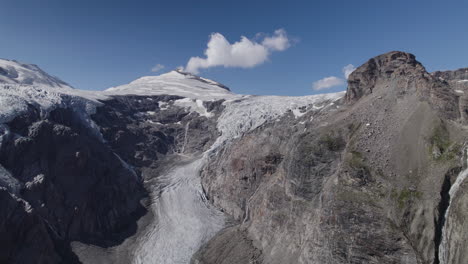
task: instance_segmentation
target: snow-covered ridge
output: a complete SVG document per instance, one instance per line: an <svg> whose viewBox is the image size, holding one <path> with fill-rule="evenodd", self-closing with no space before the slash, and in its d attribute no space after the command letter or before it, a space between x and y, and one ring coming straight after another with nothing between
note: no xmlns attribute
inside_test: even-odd
<svg viewBox="0 0 468 264"><path fill-rule="evenodd" d="M48 74L35 65L22 63L12 60L0 59L0 124L11 121L14 117L23 113L28 110L29 105L34 106L41 110L41 114L45 114L56 107L63 106L69 106L75 108L81 112L93 112L95 106L99 104L98 99L105 99L106 97L100 93L75 89L63 81Z"/></svg>
<svg viewBox="0 0 468 264"><path fill-rule="evenodd" d="M89 114L94 112L95 107L100 104L99 100L105 100L115 95L138 95L142 96L161 95L174 95L186 98L174 101L175 105L186 108L208 118L214 117L203 105L203 101L224 100L225 109L218 121L218 129L222 134L214 147L220 143L237 137L267 122L275 120L290 111L295 118L299 118L308 111L321 109L344 96L344 92L332 94L327 94L297 97L279 96L260 96L240 95L233 93L225 86L217 82L177 70L157 76L148 76L140 78L128 84L110 88L104 91L86 91L72 88L56 78L50 76L41 70L37 66L22 64L15 61L0 60L0 76L4 79L0 79L0 124L8 122L28 109L28 105L36 105L45 113L57 107L71 107L82 113L84 118L90 121Z"/></svg>
<svg viewBox="0 0 468 264"><path fill-rule="evenodd" d="M203 100L203 101L232 98L237 96L229 90L226 86L214 81L177 70L176 70L157 76L148 76L142 77L128 84L109 88L103 92L107 95L164 95L176 95L189 98Z"/></svg>
<svg viewBox="0 0 468 264"><path fill-rule="evenodd" d="M221 134L211 148L213 150L225 142L239 137L248 132L253 130L267 122L273 121L288 113L290 110L295 119L299 118L307 112L320 110L333 105L339 100L344 97L345 92L334 93L295 97L283 96L252 96L236 100L229 100L223 103L225 105L225 109L219 118L217 127Z"/></svg>
<svg viewBox="0 0 468 264"><path fill-rule="evenodd" d="M101 104L98 100L103 100L107 98L102 92L97 92L74 89L70 87L59 87L43 85L34 85L12 84L0 83L0 124L11 121L14 117L23 113L28 110L28 105L37 106L41 111L44 114L58 107L71 107L80 112L87 113L93 113L96 106Z"/></svg>
<svg viewBox="0 0 468 264"><path fill-rule="evenodd" d="M71 107L79 112L83 114L83 119L89 119L88 114L93 112L96 106L100 104L99 100L103 100L107 98L102 92L81 90L73 88L63 81L56 77L51 76L35 65L22 63L12 60L0 59L0 124L11 121L15 117L27 111L30 105L39 108L42 114L45 115L50 111L58 107Z"/></svg>
<svg viewBox="0 0 468 264"><path fill-rule="evenodd" d="M84 118L90 121L89 114L93 113L96 106L100 104L99 100L104 100L110 98L114 95L139 95L143 96L158 95L174 95L186 98L174 101L175 105L186 108L208 118L214 117L212 113L208 112L204 106L202 101L224 100L225 109L218 121L218 130L222 132L222 136L218 140L214 147L220 143L237 137L267 122L274 120L291 111L295 118L299 118L307 111L320 109L344 96L344 92L338 93L297 97L279 96L261 96L239 95L231 92L228 88L214 81L179 71L173 71L157 76L149 76L140 78L126 85L111 88L105 91L90 91L75 89L57 82L50 85L43 84L42 80L48 76L36 66L30 66L12 61L1 61L7 64L16 66L17 73L22 66L26 69L37 70L38 80L29 80L32 84L19 84L12 81L5 83L0 82L0 124L8 122L18 115L28 110L28 105L38 106L44 114L58 107L71 107L82 113Z"/></svg>
<svg viewBox="0 0 468 264"><path fill-rule="evenodd" d="M71 88L71 86L66 83L58 78L50 75L45 72L36 65L30 64L26 64L22 63L12 60L0 59L0 83L14 84L31 85L43 85L51 87L62 88Z"/></svg>

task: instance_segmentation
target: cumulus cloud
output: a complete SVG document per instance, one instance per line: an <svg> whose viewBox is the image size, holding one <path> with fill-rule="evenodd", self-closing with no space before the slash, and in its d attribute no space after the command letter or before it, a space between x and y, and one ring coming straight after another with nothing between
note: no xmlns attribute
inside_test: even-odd
<svg viewBox="0 0 468 264"><path fill-rule="evenodd" d="M283 51L290 47L290 41L285 30L283 29L279 29L275 31L273 36L269 37L265 37L262 43L263 46L275 51Z"/></svg>
<svg viewBox="0 0 468 264"><path fill-rule="evenodd" d="M342 71L346 79L348 79L349 75L355 70L356 70L355 66L351 64L349 64L344 67L343 67Z"/></svg>
<svg viewBox="0 0 468 264"><path fill-rule="evenodd" d="M165 68L165 66L161 64L159 64L155 65L155 66L151 68L151 72L157 72Z"/></svg>
<svg viewBox="0 0 468 264"><path fill-rule="evenodd" d="M343 76L344 74L345 79L339 77L333 76L327 77L322 79L315 82L314 82L312 86L313 90L322 90L327 89L338 86L344 85L350 74L356 69L354 65L350 64L348 64L342 68Z"/></svg>
<svg viewBox="0 0 468 264"><path fill-rule="evenodd" d="M191 57L184 70L196 74L202 69L219 66L230 67L251 68L261 64L268 60L271 53L275 51L283 51L290 47L290 43L286 31L283 29L277 29L272 36L265 36L261 42L254 41L242 35L240 40L232 44L220 33L214 33L210 36L205 53L205 58L197 57Z"/></svg>
<svg viewBox="0 0 468 264"><path fill-rule="evenodd" d="M334 76L330 76L317 81L313 83L313 90L322 90L331 88L337 86L342 85L346 82L342 79Z"/></svg>

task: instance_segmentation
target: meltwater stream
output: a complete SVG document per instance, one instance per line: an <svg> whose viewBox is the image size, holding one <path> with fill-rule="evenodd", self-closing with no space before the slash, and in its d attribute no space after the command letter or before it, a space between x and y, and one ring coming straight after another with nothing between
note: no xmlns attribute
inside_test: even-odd
<svg viewBox="0 0 468 264"><path fill-rule="evenodd" d="M192 256L197 250L220 230L224 227L225 222L225 218L223 214L208 203L202 189L201 182L199 174L204 158L200 158L183 165L175 167L172 171L158 178L158 187L152 190L152 202L151 209L156 219L150 226L146 227L144 233L140 235L135 246L133 263L140 264L178 264L189 263Z"/></svg>
<svg viewBox="0 0 468 264"><path fill-rule="evenodd" d="M449 228L450 220L449 218L452 202L456 195L461 185L465 180L468 176L468 167L460 172L455 181L451 187L449 191L450 200L449 205L445 213L445 223L442 230L442 239L441 243L439 247L439 264L448 264L449 262L450 245L449 244L451 233ZM466 162L468 166L468 157ZM465 152L468 155L467 149Z"/></svg>

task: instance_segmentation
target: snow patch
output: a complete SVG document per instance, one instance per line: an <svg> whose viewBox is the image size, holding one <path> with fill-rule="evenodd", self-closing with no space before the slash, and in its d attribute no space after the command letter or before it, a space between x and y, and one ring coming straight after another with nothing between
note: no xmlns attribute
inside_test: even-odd
<svg viewBox="0 0 468 264"><path fill-rule="evenodd" d="M164 125L162 123L153 121L154 120L146 120L146 122L157 125Z"/></svg>
<svg viewBox="0 0 468 264"><path fill-rule="evenodd" d="M5 169L1 164L0 166L0 187L4 187L8 192L15 194L19 194L19 192L21 188L21 184L16 178L12 176L10 172Z"/></svg>
<svg viewBox="0 0 468 264"><path fill-rule="evenodd" d="M168 103L163 101L159 101L158 104L158 105L161 111L162 110L167 110L168 108Z"/></svg>
<svg viewBox="0 0 468 264"><path fill-rule="evenodd" d="M183 99L175 100L173 104L184 108L190 109L191 112L197 112L200 116L204 116L208 118L212 117L213 113L208 112L204 105L203 106L203 101L199 99L195 99L185 98Z"/></svg>
<svg viewBox="0 0 468 264"><path fill-rule="evenodd" d="M34 186L42 184L44 180L44 174L40 174L36 176L35 176L32 181L30 181L26 182L25 187L29 190L31 190Z"/></svg>
<svg viewBox="0 0 468 264"><path fill-rule="evenodd" d="M293 109L292 108L292 113L293 113L296 119L302 116L307 112L303 111L305 112L301 112L301 110L297 108Z"/></svg>

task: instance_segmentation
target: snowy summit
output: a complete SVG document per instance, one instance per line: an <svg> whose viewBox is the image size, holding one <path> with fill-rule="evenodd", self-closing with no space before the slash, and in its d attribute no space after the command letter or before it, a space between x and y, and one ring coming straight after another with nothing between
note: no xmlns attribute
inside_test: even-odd
<svg viewBox="0 0 468 264"><path fill-rule="evenodd" d="M142 77L128 84L110 88L104 91L107 95L126 95L130 94L137 95L159 95L163 94L174 95L195 99L207 100L222 99L226 99L236 96L227 87L217 82L188 73L178 70L173 70L173 71L157 76L148 76Z"/></svg>
<svg viewBox="0 0 468 264"><path fill-rule="evenodd" d="M58 88L71 88L71 86L66 83L58 78L50 75L45 72L36 65L32 64L25 64L12 60L0 59L0 83L14 84L31 85L41 85L53 87Z"/></svg>

